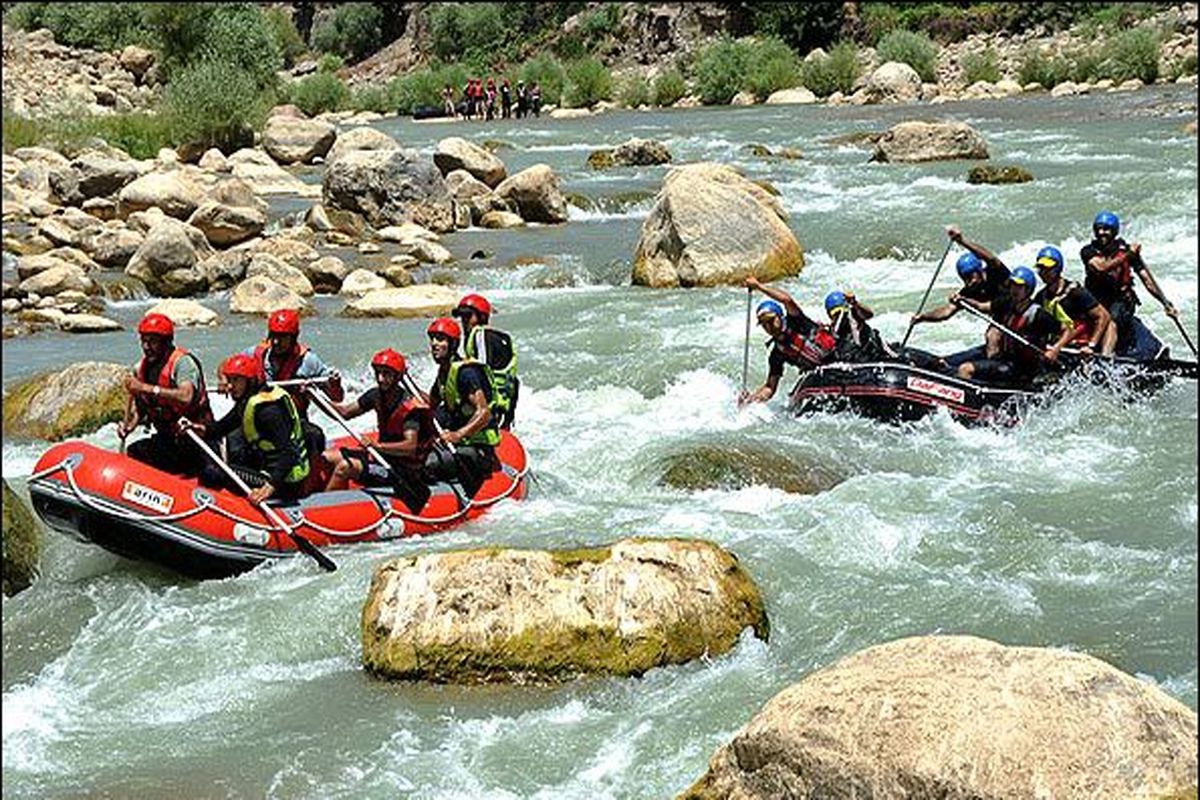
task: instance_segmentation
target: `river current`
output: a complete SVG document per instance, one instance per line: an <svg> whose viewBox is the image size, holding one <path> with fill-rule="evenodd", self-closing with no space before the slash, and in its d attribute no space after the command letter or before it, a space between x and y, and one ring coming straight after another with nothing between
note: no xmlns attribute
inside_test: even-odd
<svg viewBox="0 0 1200 800"><path fill-rule="evenodd" d="M1009 644L1063 647L1095 655L1197 707L1197 387L1180 381L1133 405L1086 385L1012 429L964 428L942 414L899 428L845 415L788 416L782 390L770 404L738 411L746 296L742 289L649 290L629 285L631 254L666 167L590 171L587 152L638 136L662 140L678 162L715 159L776 185L808 259L802 275L782 283L815 316L828 289L850 289L875 309L884 338L900 339L945 245L943 226L953 222L1012 265L1028 264L1044 242L1062 247L1073 278L1096 211L1113 210L1194 333L1197 319L1197 157L1195 136L1180 131L1197 97L1193 86L1124 94L888 108L754 107L609 114L581 120L459 124L383 120L378 127L425 152L446 135L502 140L509 173L545 161L581 199L567 225L455 233L442 240L461 261L436 271L487 295L518 345L523 388L517 428L539 477L526 502L502 504L473 524L427 539L331 550L341 569L327 575L302 558L223 581L191 582L49 532L39 581L3 604L3 797L566 798L674 796L703 773L709 757L776 692L852 651L904 636L937 632L974 634ZM745 635L732 653L627 679L586 679L555 687L459 687L379 682L360 669L359 618L373 566L389 556L476 546L557 547L604 543L626 535L704 537L735 552L764 593L772 630L769 644ZM961 118L983 133L995 162L1025 165L1037 179L1013 186L968 186L964 162L910 165L867 164L869 150L825 141L840 134L880 130L906 118ZM841 482L815 495L798 495L763 486L686 492L661 485L662 458L700 444L776 451L839 475ZM389 344L409 355L422 385L433 378L421 321L349 321L336 316L341 301L321 298L302 335L359 390L368 386L370 353ZM83 337L48 334L4 342L3 384L82 359L135 361L137 340L129 331ZM226 296L205 300L225 317L220 328L179 334L212 370L222 356L258 340L262 321L229 316ZM917 327L911 344L944 353L982 341L979 323L962 314L947 323ZM3 474L20 488L46 443L3 441ZM1191 354L1144 289L1142 315L1180 358ZM756 159L744 147L799 147L802 160ZM751 383L765 376L766 352L756 330L751 349ZM113 316L132 323L150 304L131 300L115 306ZM948 262L932 296L941 301L958 283ZM115 447L115 425L86 438ZM280 201L276 217L307 205Z"/></svg>

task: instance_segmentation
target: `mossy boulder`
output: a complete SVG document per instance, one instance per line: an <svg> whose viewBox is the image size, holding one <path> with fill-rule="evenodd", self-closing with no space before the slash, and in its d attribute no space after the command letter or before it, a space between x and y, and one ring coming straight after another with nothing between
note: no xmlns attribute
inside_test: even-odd
<svg viewBox="0 0 1200 800"><path fill-rule="evenodd" d="M13 491L8 482L3 480L2 532L3 553L2 564L2 590L5 596L12 596L31 585L37 573L41 542L41 527L24 500Z"/></svg>
<svg viewBox="0 0 1200 800"><path fill-rule="evenodd" d="M707 774L679 797L689 800L780 797L813 798L1032 798L1037 797L1170 798L1195 797L1197 781L1197 712L1155 687L1086 654L1040 647L1011 647L971 636L922 636L903 639L868 648L809 675L771 699L760 712L711 757Z"/></svg>
<svg viewBox="0 0 1200 800"><path fill-rule="evenodd" d="M967 182L971 184L1008 184L1029 182L1033 180L1033 175L1027 170L1019 166L1007 165L1003 166L979 165L971 168L968 173Z"/></svg>
<svg viewBox="0 0 1200 800"><path fill-rule="evenodd" d="M123 382L130 370L128 366L105 362L84 362L74 364L60 371L41 374L20 383L3 398L3 428L5 437L56 441L93 432L104 425L122 419L126 398Z"/></svg>
<svg viewBox="0 0 1200 800"><path fill-rule="evenodd" d="M679 539L625 539L606 547L561 551L539 551L492 548L414 556L390 560L376 569L362 615L363 663L369 671L385 677L459 683L545 681L565 680L586 674L639 675L652 668L727 653L747 626L764 640L770 631L761 594L735 556L706 541Z"/></svg>
<svg viewBox="0 0 1200 800"><path fill-rule="evenodd" d="M770 158L774 156L774 153L765 145L754 143L744 145L744 149L749 155L760 158Z"/></svg>
<svg viewBox="0 0 1200 800"><path fill-rule="evenodd" d="M706 444L688 448L657 459L656 466L661 472L661 482L669 487L691 491L710 489L737 489L752 485L765 485L795 494L814 494L826 491L839 483L842 479L837 473L821 465L809 463L747 444L719 445Z"/></svg>

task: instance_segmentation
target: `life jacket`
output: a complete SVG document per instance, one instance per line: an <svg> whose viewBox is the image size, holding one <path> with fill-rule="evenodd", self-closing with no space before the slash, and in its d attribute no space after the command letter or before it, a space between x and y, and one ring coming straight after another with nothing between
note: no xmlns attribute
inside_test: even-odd
<svg viewBox="0 0 1200 800"><path fill-rule="evenodd" d="M1116 240L1115 255L1110 256L1101 251L1100 256L1107 259L1116 259L1117 265L1107 271L1102 272L1093 267L1090 262L1085 264L1085 286L1101 297L1119 297L1137 303L1133 282L1133 256L1124 240Z"/></svg>
<svg viewBox="0 0 1200 800"><path fill-rule="evenodd" d="M291 353L287 356L278 370L272 375L269 369L270 365L269 357L271 348L270 340L264 340L255 347L254 356L261 365L262 373L271 381L282 381L294 379L305 356L309 351L309 347L298 342ZM307 411L310 400L301 387L286 387L301 416L307 418Z"/></svg>
<svg viewBox="0 0 1200 800"><path fill-rule="evenodd" d="M168 389L178 388L174 380L174 370L180 359L186 356L195 363L198 375L198 385L193 387L193 397L190 403L181 403L164 397L141 394L137 396L135 402L141 417L152 422L157 431L177 436L177 422L184 416L194 422L204 424L212 421L213 417L209 403L201 365L197 358L184 348L175 347L163 364L158 374L152 379L148 376L146 359L142 357L137 369L137 376L140 381Z"/></svg>
<svg viewBox="0 0 1200 800"><path fill-rule="evenodd" d="M489 367L493 397L491 404L494 413L510 414L517 389L517 355L508 334L491 327L481 325L472 329L465 342L464 351L467 359L484 361ZM486 339L488 331L493 331L507 339L510 351L507 363L497 363L503 358L503 354L487 350Z"/></svg>
<svg viewBox="0 0 1200 800"><path fill-rule="evenodd" d="M418 435L418 450L416 454L403 460L423 464L426 456L433 443L436 433L433 424L432 414L427 404L408 393L403 401L395 403L389 410L385 405L385 398L383 392L379 392L376 408L378 437L380 442L398 442L403 440L405 423L410 415L417 414L420 424Z"/></svg>
<svg viewBox="0 0 1200 800"><path fill-rule="evenodd" d="M774 344L780 351L787 363L799 366L809 365L814 367L822 364L833 354L837 345L837 340L825 325L818 325L812 336L808 340L797 332L785 329L783 341L774 340Z"/></svg>
<svg viewBox="0 0 1200 800"><path fill-rule="evenodd" d="M1081 344L1090 342L1094 331L1094 325L1089 316L1079 320L1074 319L1062 308L1062 301L1070 291L1079 285L1071 281L1064 280L1062 289L1058 294L1050 296L1047 290L1043 290L1043 295L1040 305L1050 314L1065 328L1073 329L1072 337L1068 344Z"/></svg>
<svg viewBox="0 0 1200 800"><path fill-rule="evenodd" d="M1031 348L1008 336L1002 336L1001 352L1013 360L1027 365L1031 364L1035 365L1040 362L1040 356ZM1024 336L1024 332L1032 323L1041 307L1037 304L1032 302L1023 312L1010 314L1003 324L1016 334ZM1028 341L1037 347L1041 344L1024 337Z"/></svg>
<svg viewBox="0 0 1200 800"><path fill-rule="evenodd" d="M450 363L444 381L440 376L435 383L435 389L442 402L448 410L454 427L461 427L475 414L475 408L468 398L460 396L457 384L459 370L466 365L474 365L482 367L490 384L493 382L490 366L480 361L466 359ZM500 442L500 436L494 414L486 427L462 440L462 444L495 446Z"/></svg>
<svg viewBox="0 0 1200 800"><path fill-rule="evenodd" d="M273 442L262 437L256 426L255 419L255 411L260 406L271 403L281 403L286 410L291 423L290 439L298 454L298 461L285 476L285 481L290 484L300 483L309 475L310 467L305 437L299 413L289 393L280 387L272 387L255 393L247 400L243 414L243 433L248 446L258 449L267 463L268 472L273 462L281 456Z"/></svg>

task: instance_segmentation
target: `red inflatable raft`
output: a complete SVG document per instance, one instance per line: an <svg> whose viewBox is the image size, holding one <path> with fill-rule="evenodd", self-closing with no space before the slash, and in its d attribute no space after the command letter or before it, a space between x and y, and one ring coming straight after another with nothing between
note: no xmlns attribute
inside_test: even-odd
<svg viewBox="0 0 1200 800"><path fill-rule="evenodd" d="M249 570L263 562L296 555L296 543L240 493L201 486L196 479L168 474L130 458L75 440L56 444L42 456L28 482L34 509L49 526L128 558L153 562L190 576L202 578L225 577ZM318 547L380 541L423 535L457 526L480 515L501 499L521 499L527 494L527 457L521 443L506 430L496 451L502 465L464 506L451 484L435 484L424 508L416 515L388 489L359 488L320 493L289 503L271 504L298 533ZM356 446L348 437L335 445Z"/></svg>

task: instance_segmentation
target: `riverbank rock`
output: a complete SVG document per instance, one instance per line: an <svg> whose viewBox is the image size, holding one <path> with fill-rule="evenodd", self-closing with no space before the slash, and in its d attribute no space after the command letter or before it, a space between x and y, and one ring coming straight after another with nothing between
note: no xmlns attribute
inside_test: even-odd
<svg viewBox="0 0 1200 800"><path fill-rule="evenodd" d="M162 218L150 230L126 266L125 273L142 281L153 294L165 297L187 296L207 289L207 283L197 265L214 253L203 232L192 226L172 218Z"/></svg>
<svg viewBox="0 0 1200 800"><path fill-rule="evenodd" d="M494 190L507 176L506 167L500 159L487 150L459 137L449 137L438 142L433 158L435 164L444 176L456 170L462 170Z"/></svg>
<svg viewBox="0 0 1200 800"><path fill-rule="evenodd" d="M193 300L183 299L168 299L160 302L148 310L146 314L155 313L162 314L168 317L177 328L217 326L220 316L214 311Z"/></svg>
<svg viewBox="0 0 1200 800"><path fill-rule="evenodd" d="M841 477L822 465L798 461L790 457L748 444L692 446L656 459L655 469L661 473L660 483L673 488L691 491L714 489L734 490L754 485L765 485L795 494L816 494L826 491L841 482Z"/></svg>
<svg viewBox="0 0 1200 800"><path fill-rule="evenodd" d="M359 268L347 275L341 285L338 293L343 296L351 298L358 298L372 291L386 288L390 285L388 280L372 271L364 268Z"/></svg>
<svg viewBox="0 0 1200 800"><path fill-rule="evenodd" d="M123 383L130 370L128 366L104 362L83 362L72 365L61 371L44 373L21 382L4 397L3 408L4 435L10 438L59 440L93 432L103 425L122 419L126 395Z"/></svg>
<svg viewBox="0 0 1200 800"><path fill-rule="evenodd" d="M2 529L2 591L5 596L12 596L29 587L37 575L40 555L42 528L23 498L16 493L5 478L3 482Z"/></svg>
<svg viewBox="0 0 1200 800"><path fill-rule="evenodd" d="M872 162L907 163L961 159L989 159L986 142L979 133L966 123L954 121L940 122L911 121L897 124L881 136L876 142Z"/></svg>
<svg viewBox="0 0 1200 800"><path fill-rule="evenodd" d="M337 137L336 128L330 123L278 114L268 118L262 133L262 147L279 164L310 163L318 157L323 157L329 152Z"/></svg>
<svg viewBox="0 0 1200 800"><path fill-rule="evenodd" d="M230 313L251 314L266 316L279 309L296 309L308 314L311 310L308 300L290 289L263 275L258 275L246 279L235 287L230 296Z"/></svg>
<svg viewBox="0 0 1200 800"><path fill-rule="evenodd" d="M375 289L348 303L344 311L344 316L376 318L385 317L408 318L447 316L457 305L459 292L449 287L433 284L422 284L398 288Z"/></svg>
<svg viewBox="0 0 1200 800"><path fill-rule="evenodd" d="M520 227L524 226L526 223L520 216L511 212L500 210L493 210L482 215L478 222L479 227L490 229L506 229Z"/></svg>
<svg viewBox="0 0 1200 800"><path fill-rule="evenodd" d="M797 87L795 88L779 90L769 95L765 100L765 104L769 105L784 104L810 104L817 103L819 100L813 92L804 87Z"/></svg>
<svg viewBox="0 0 1200 800"><path fill-rule="evenodd" d="M594 169L604 169L620 166L645 166L669 163L672 159L672 155L662 143L654 140L634 138L613 148L598 149L589 154L587 161L588 166Z"/></svg>
<svg viewBox="0 0 1200 800"><path fill-rule="evenodd" d="M921 95L922 81L917 72L907 64L899 62L886 62L878 67L870 76L866 85L866 91L870 102L912 102Z"/></svg>
<svg viewBox="0 0 1200 800"><path fill-rule="evenodd" d="M132 213L152 208L157 208L167 215L185 221L204 200L204 190L184 177L177 171L170 172L156 172L143 175L125 185L119 192L119 206L121 216L127 216Z"/></svg>
<svg viewBox="0 0 1200 800"><path fill-rule="evenodd" d="M304 197L315 197L320 195L321 187L314 184L308 184L280 167L269 154L260 150L242 148L228 156L227 161L231 174L251 187L255 193L261 195L292 194Z"/></svg>
<svg viewBox="0 0 1200 800"><path fill-rule="evenodd" d="M605 547L568 551L529 551L492 548L392 559L376 569L362 616L363 663L371 672L392 678L474 683L478 682L570 679L582 674L639 675L655 667L719 655L731 649L747 626L765 640L769 624L760 592L733 555L708 542L678 539L626 539Z"/></svg>
<svg viewBox="0 0 1200 800"><path fill-rule="evenodd" d="M529 222L558 223L567 222L566 202L561 189L558 177L547 164L537 164L508 177L496 187L495 194L502 200L513 205L522 218Z"/></svg>
<svg viewBox="0 0 1200 800"><path fill-rule="evenodd" d="M250 239L262 233L267 223L266 214L257 208L245 205L226 205L218 202L206 201L195 210L188 220L189 224L202 231L210 243L219 247L227 247Z"/></svg>
<svg viewBox="0 0 1200 800"><path fill-rule="evenodd" d="M1018 166L1008 165L1004 166L994 165L979 165L971 168L968 173L967 182L971 184L1007 184L1031 182L1034 176L1027 170Z"/></svg>
<svg viewBox="0 0 1200 800"><path fill-rule="evenodd" d="M100 315L87 313L67 313L62 316L58 324L61 331L78 334L112 332L122 330L123 326L119 322Z"/></svg>
<svg viewBox="0 0 1200 800"><path fill-rule="evenodd" d="M400 149L400 144L395 139L376 129L363 127L343 132L337 138L327 155L327 163L331 163L347 152L362 150L391 150Z"/></svg>
<svg viewBox="0 0 1200 800"><path fill-rule="evenodd" d="M409 221L439 232L451 231L455 228L451 199L444 180L438 169L412 149L389 149L385 150L355 150L346 152L327 165L322 184L323 203L327 208L348 210L360 214L375 228Z"/></svg>
<svg viewBox="0 0 1200 800"><path fill-rule="evenodd" d="M654 205L642 227L641 236L634 255L633 284L658 288L727 285L740 285L749 274L765 281L798 275L804 264L802 247L784 221L785 213L777 199L727 165L700 163L674 168L668 173Z"/></svg>
<svg viewBox="0 0 1200 800"><path fill-rule="evenodd" d="M1194 797L1197 780L1197 713L1158 689L1087 655L1046 648L1008 647L983 639L965 636L928 636L903 639L863 650L814 673L774 697L731 741L712 756L708 773L680 797L692 800L738 797L916 797L931 798L1102 797Z"/></svg>

